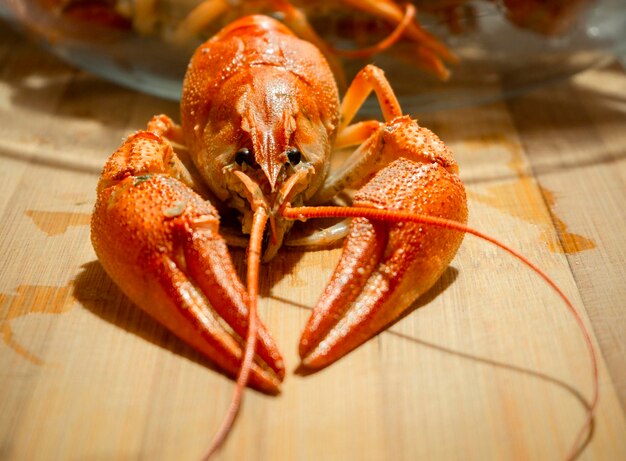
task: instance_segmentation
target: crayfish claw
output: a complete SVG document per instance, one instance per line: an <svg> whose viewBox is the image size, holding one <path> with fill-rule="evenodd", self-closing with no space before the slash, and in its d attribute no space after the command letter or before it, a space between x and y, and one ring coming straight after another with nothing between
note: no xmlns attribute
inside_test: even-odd
<svg viewBox="0 0 626 461"><path fill-rule="evenodd" d="M243 349L248 326L248 294L237 276L225 242L218 233L219 217L213 206L178 180L157 171L139 176L128 176L119 181L109 181L103 176L92 220L92 244L105 270L131 300L176 335L199 351L232 377L237 376L243 357ZM285 372L282 357L265 327L260 324L256 352L250 375L249 385L266 393L277 394Z"/></svg>
<svg viewBox="0 0 626 461"><path fill-rule="evenodd" d="M338 266L309 320L301 338L300 351L303 367L312 370L320 369L334 362L371 338L396 320L409 309L415 300L433 285L450 263L462 241L463 233L418 223L374 221L364 218L354 218ZM383 169L355 195L354 207L404 211L416 214L434 216L465 223L467 219L467 208L465 192L461 180L438 163L420 163L401 158Z"/></svg>

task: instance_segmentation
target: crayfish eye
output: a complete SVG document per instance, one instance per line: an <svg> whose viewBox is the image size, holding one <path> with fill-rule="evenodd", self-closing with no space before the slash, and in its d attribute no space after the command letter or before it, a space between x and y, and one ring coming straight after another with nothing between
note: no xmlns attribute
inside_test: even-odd
<svg viewBox="0 0 626 461"><path fill-rule="evenodd" d="M290 148L287 152L287 156L290 163L295 166L296 165L300 163L301 159L301 152L296 148Z"/></svg>
<svg viewBox="0 0 626 461"><path fill-rule="evenodd" d="M247 148L241 148L236 152L235 157L235 161L240 167L243 163L247 163L249 166L252 162L252 157L249 149Z"/></svg>

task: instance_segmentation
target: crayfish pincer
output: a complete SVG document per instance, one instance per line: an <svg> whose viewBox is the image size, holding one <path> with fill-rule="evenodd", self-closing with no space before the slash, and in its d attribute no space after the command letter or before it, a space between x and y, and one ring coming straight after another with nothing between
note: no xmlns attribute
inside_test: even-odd
<svg viewBox="0 0 626 461"><path fill-rule="evenodd" d="M101 175L92 222L92 243L104 269L132 301L238 381L230 410L208 453L217 449L231 428L246 384L268 393L277 393L286 371L279 349L256 314L261 259L271 259L284 244L315 246L331 243L334 236L347 235L341 259L303 333L300 346L303 367L314 369L324 368L368 340L403 314L420 295L430 288L455 256L464 234L470 232L503 246L466 226L467 208L465 192L452 154L438 137L404 113L381 69L370 65L357 74L341 100L331 69L321 52L313 45L296 37L288 28L267 16L249 16L233 22L196 50L184 81L180 127L167 116L154 116L145 130L132 134L108 160ZM319 217L353 217L337 231L318 230L303 238L290 238L294 221ZM228 251L227 240L240 242L249 234L246 287L238 278ZM358 109L373 91L381 106L383 120L353 121ZM232 209L239 218L239 236L225 235L218 210ZM354 150L337 170L330 171L331 155L340 149ZM333 206L336 195L347 189L356 190L351 206ZM534 265L526 263L550 282Z"/></svg>

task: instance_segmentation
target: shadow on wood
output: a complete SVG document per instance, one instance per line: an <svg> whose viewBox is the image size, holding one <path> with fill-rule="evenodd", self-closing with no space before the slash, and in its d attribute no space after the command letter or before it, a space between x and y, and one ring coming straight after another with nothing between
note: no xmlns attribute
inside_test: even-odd
<svg viewBox="0 0 626 461"><path fill-rule="evenodd" d="M206 367L231 379L233 378L225 373L208 359L184 342L130 301L105 272L100 262L96 260L82 266L83 270L79 273L74 282L73 296L88 310L102 319L166 350Z"/></svg>

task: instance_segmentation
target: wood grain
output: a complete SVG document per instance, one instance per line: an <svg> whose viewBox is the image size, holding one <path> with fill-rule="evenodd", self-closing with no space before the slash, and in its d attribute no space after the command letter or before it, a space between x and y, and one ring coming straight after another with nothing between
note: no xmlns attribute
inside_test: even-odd
<svg viewBox="0 0 626 461"><path fill-rule="evenodd" d="M206 447L228 405L233 382L131 304L104 273L90 246L88 222L100 166L126 134L142 127L153 113L178 114L176 105L125 90L64 65L5 29L0 29L0 47L0 283L0 460L88 459L196 459ZM555 294L514 259L479 240L467 236L458 255L435 287L416 303L414 312L331 367L308 377L295 374L299 334L338 258L339 249L310 252L285 251L262 270L260 312L285 355L289 371L281 395L273 398L249 390L237 424L218 459L260 460L499 459L563 459L582 421L591 390L590 364L579 330ZM470 223L518 249L549 273L571 298L593 330L601 361L601 399L591 439L579 459L626 459L626 315L620 307L625 296L624 181L626 75L614 66L587 72L570 81L510 100L485 106L416 115L454 149L470 198ZM234 251L234 258L241 269L244 254Z"/></svg>

